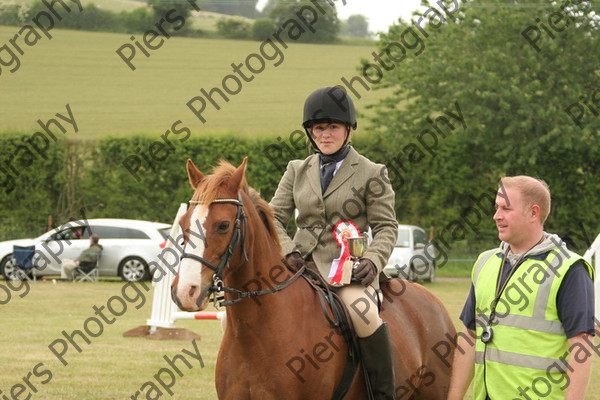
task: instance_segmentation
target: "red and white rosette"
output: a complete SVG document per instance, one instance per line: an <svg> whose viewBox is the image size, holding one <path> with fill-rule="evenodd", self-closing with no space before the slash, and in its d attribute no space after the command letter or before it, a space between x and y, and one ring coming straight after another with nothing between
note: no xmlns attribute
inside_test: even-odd
<svg viewBox="0 0 600 400"><path fill-rule="evenodd" d="M329 284L336 286L342 286L341 278L342 279L344 261L345 262L350 260L350 256L347 244L346 239L351 238L356 238L360 237L360 231L356 225L350 221L340 221L334 226L333 233L335 239L341 249L339 258L333 260L328 277L330 279Z"/></svg>

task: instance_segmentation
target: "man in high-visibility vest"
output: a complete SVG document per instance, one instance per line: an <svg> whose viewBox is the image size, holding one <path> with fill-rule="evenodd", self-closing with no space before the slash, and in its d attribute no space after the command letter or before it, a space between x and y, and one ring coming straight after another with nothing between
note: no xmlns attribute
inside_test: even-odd
<svg viewBox="0 0 600 400"><path fill-rule="evenodd" d="M448 400L462 400L473 379L475 400L542 399L584 399L589 379L593 357L600 352L593 344L594 327L594 269L580 256L570 251L558 236L544 232L543 226L550 210L550 192L545 182L528 176L504 177L499 181L494 218L502 245L480 255L473 268L471 289L460 317L465 326L458 339Z"/></svg>

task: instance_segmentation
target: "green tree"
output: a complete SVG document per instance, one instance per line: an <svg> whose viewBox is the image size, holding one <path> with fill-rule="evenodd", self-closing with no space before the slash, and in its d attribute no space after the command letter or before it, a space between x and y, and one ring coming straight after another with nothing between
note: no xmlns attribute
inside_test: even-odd
<svg viewBox="0 0 600 400"><path fill-rule="evenodd" d="M387 89L385 98L377 104L371 122L377 137L378 156L383 163L397 160L407 144L416 141L422 131L431 127L430 120L456 102L460 105L467 127L455 129L444 137L438 134L435 154L426 153L420 162L411 162L405 153L402 180L397 180L397 211L399 220L442 226L456 218L471 204L471 197L493 187L501 175L526 174L542 178L548 182L552 191L555 207L546 227L557 232L577 231L582 223L595 235L600 227L600 201L599 166L600 120L582 101L581 96L591 104L590 95L600 89L600 52L598 11L583 3L567 7L560 23L554 13L561 11L561 3L536 0L506 2L502 0L474 0L463 4L450 18L437 7L443 21L429 13L420 25L423 32L414 24L401 21L379 38L377 52L389 51L394 58L381 56L389 71L380 66L383 77L370 86L376 90ZM582 127L577 126L564 110L578 101L585 114ZM454 9L453 1L444 1L449 11ZM493 233L495 227L488 223L486 232ZM363 59L363 66L375 61Z"/></svg>
<svg viewBox="0 0 600 400"><path fill-rule="evenodd" d="M120 19L126 31L134 33L140 32L144 32L152 28L157 21L153 12L145 7L139 7L131 11L122 11L120 14Z"/></svg>
<svg viewBox="0 0 600 400"><path fill-rule="evenodd" d="M146 0L154 12L155 20L158 21L163 18L174 20L177 22L172 23L173 28L169 30L169 34L176 36L185 36L190 34L191 28L191 24L189 20L191 16L191 12L195 10L195 8L190 1L184 0ZM195 4L200 5L197 1ZM169 16L166 15L170 12ZM181 16L183 20L180 19Z"/></svg>
<svg viewBox="0 0 600 400"><path fill-rule="evenodd" d="M307 30L297 39L298 42L317 43L330 43L336 41L339 30L339 22L336 8L331 6L327 0L316 0L315 3L319 4L320 8L327 11L324 15L317 10L318 20L311 26L315 31L314 33ZM269 16L274 22L274 26L280 26L290 19L298 19L296 12L300 12L303 6L310 6L315 7L313 3L308 3L303 0L280 0L276 7L272 10Z"/></svg>
<svg viewBox="0 0 600 400"><path fill-rule="evenodd" d="M216 25L217 27L217 32L222 36L226 38L233 39L250 39L252 36L252 25L244 20L240 19L228 18L220 18Z"/></svg>
<svg viewBox="0 0 600 400"><path fill-rule="evenodd" d="M81 14L78 10L74 12L71 7L72 12L63 15L60 21L55 20L57 27L77 30L100 31L122 31L122 25L117 15L109 11L100 9L92 3L85 5ZM23 5L20 11L21 19L26 21L41 13L48 13L48 7L40 0L36 0L27 6Z"/></svg>
<svg viewBox="0 0 600 400"><path fill-rule="evenodd" d="M224 14L229 15L243 16L249 18L256 18L260 14L256 8L258 0L230 0L226 1L210 0L205 0L201 1L199 0L198 3L203 10Z"/></svg>
<svg viewBox="0 0 600 400"><path fill-rule="evenodd" d="M369 37L368 24L367 18L362 15L351 15L344 24L344 34L351 37L356 37L365 38Z"/></svg>
<svg viewBox="0 0 600 400"><path fill-rule="evenodd" d="M255 20L252 26L252 35L253 39L257 40L262 41L270 37L274 32L276 28L275 27L272 20L268 18L260 18Z"/></svg>
<svg viewBox="0 0 600 400"><path fill-rule="evenodd" d="M7 3L0 2L0 25L19 25L21 21L20 22L19 14L21 6L17 4Z"/></svg>
<svg viewBox="0 0 600 400"><path fill-rule="evenodd" d="M156 16L160 18L165 16L169 11L175 9L177 15L183 16L186 20L190 15L193 7L188 1L184 0L145 0L151 6L154 11Z"/></svg>
<svg viewBox="0 0 600 400"><path fill-rule="evenodd" d="M122 23L118 15L110 11L100 9L92 3L85 5L81 13L73 14L75 13L69 15L61 21L61 27L78 30L99 31L116 31L118 32L123 30Z"/></svg>

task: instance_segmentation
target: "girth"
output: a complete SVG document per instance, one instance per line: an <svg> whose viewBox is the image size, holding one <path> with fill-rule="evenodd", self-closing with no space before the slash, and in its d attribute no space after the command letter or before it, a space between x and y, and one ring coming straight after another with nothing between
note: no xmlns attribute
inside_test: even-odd
<svg viewBox="0 0 600 400"><path fill-rule="evenodd" d="M339 330L348 348L348 356L342 377L331 400L339 400L343 399L353 383L360 360L360 355L357 337L354 330L351 320L346 307L337 294L331 291L330 287L319 273L307 268L305 272L302 276L317 293L321 306L324 315L332 327Z"/></svg>

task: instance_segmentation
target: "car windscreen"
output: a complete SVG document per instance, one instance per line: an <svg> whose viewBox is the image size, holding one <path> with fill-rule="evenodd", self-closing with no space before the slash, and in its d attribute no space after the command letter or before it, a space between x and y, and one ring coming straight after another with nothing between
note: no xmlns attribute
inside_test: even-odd
<svg viewBox="0 0 600 400"><path fill-rule="evenodd" d="M99 236L101 240L104 239L151 239L145 232L135 229L131 228L118 227L104 226L95 225L90 227L93 234L95 234Z"/></svg>
<svg viewBox="0 0 600 400"><path fill-rule="evenodd" d="M397 247L410 247L410 233L408 229L399 228L398 231L398 238L395 245Z"/></svg>
<svg viewBox="0 0 600 400"><path fill-rule="evenodd" d="M66 240L87 239L90 235L89 226L78 225L76 226L68 227L63 227L50 235L47 240Z"/></svg>

